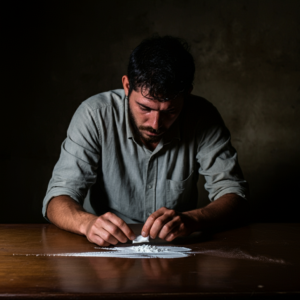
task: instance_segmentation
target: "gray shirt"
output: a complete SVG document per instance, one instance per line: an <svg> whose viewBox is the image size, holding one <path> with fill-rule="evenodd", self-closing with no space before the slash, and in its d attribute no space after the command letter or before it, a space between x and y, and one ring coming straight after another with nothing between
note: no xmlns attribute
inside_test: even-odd
<svg viewBox="0 0 300 300"><path fill-rule="evenodd" d="M67 137L62 144L60 157L54 169L43 204L43 215L46 215L47 204L54 196L67 195L84 206L87 211L99 215L111 211L128 223L140 223L145 222L149 215L163 206L180 211L187 211L197 208L197 184L199 173L205 176L206 182L205 187L209 194L209 198L212 202L227 193L235 193L246 199L247 189L247 183L244 179L237 158L237 154L230 142L230 134L215 107L205 99L195 96L191 96L185 100L183 109L179 116L162 138L153 152L148 149L136 139L130 123L128 112L128 102L122 89L98 94L84 101L75 112L67 132Z"/></svg>

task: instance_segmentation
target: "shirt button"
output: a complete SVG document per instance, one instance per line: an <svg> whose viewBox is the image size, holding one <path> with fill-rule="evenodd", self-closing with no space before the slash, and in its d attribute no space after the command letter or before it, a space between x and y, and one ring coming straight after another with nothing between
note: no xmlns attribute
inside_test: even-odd
<svg viewBox="0 0 300 300"><path fill-rule="evenodd" d="M148 189L151 189L152 187L152 185L148 185Z"/></svg>

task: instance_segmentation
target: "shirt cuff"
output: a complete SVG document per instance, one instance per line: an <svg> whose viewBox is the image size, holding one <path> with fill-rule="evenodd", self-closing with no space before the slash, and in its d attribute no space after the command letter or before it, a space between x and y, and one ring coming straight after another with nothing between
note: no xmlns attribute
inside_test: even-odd
<svg viewBox="0 0 300 300"><path fill-rule="evenodd" d="M82 197L72 190L64 188L56 187L58 188L52 188L46 195L43 201L43 205L42 212L43 216L47 221L51 223L49 219L46 216L47 208L49 203L52 198L63 195L66 195L70 197L77 202L80 203L82 202Z"/></svg>

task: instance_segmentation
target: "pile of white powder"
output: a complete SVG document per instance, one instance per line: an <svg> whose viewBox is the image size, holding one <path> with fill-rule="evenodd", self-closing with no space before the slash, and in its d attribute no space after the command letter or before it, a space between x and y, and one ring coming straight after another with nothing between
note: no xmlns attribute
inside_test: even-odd
<svg viewBox="0 0 300 300"><path fill-rule="evenodd" d="M165 248L159 248L155 246L147 245L140 245L142 246L137 246L131 247L131 249L137 252L142 253L154 253L163 252L167 252L169 251Z"/></svg>

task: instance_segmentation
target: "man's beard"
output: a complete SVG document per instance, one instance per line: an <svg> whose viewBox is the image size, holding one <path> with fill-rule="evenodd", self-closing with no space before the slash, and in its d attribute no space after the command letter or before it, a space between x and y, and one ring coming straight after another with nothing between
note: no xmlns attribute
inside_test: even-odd
<svg viewBox="0 0 300 300"><path fill-rule="evenodd" d="M131 110L129 103L128 102L129 117L134 130L136 134L139 138L147 143L156 143L160 141L162 137L162 133L166 131L164 128L158 129L160 130L155 130L151 127L141 126L138 127L134 116ZM152 133L159 134L159 136L146 136L148 137L143 136L141 132L143 130L145 130Z"/></svg>

